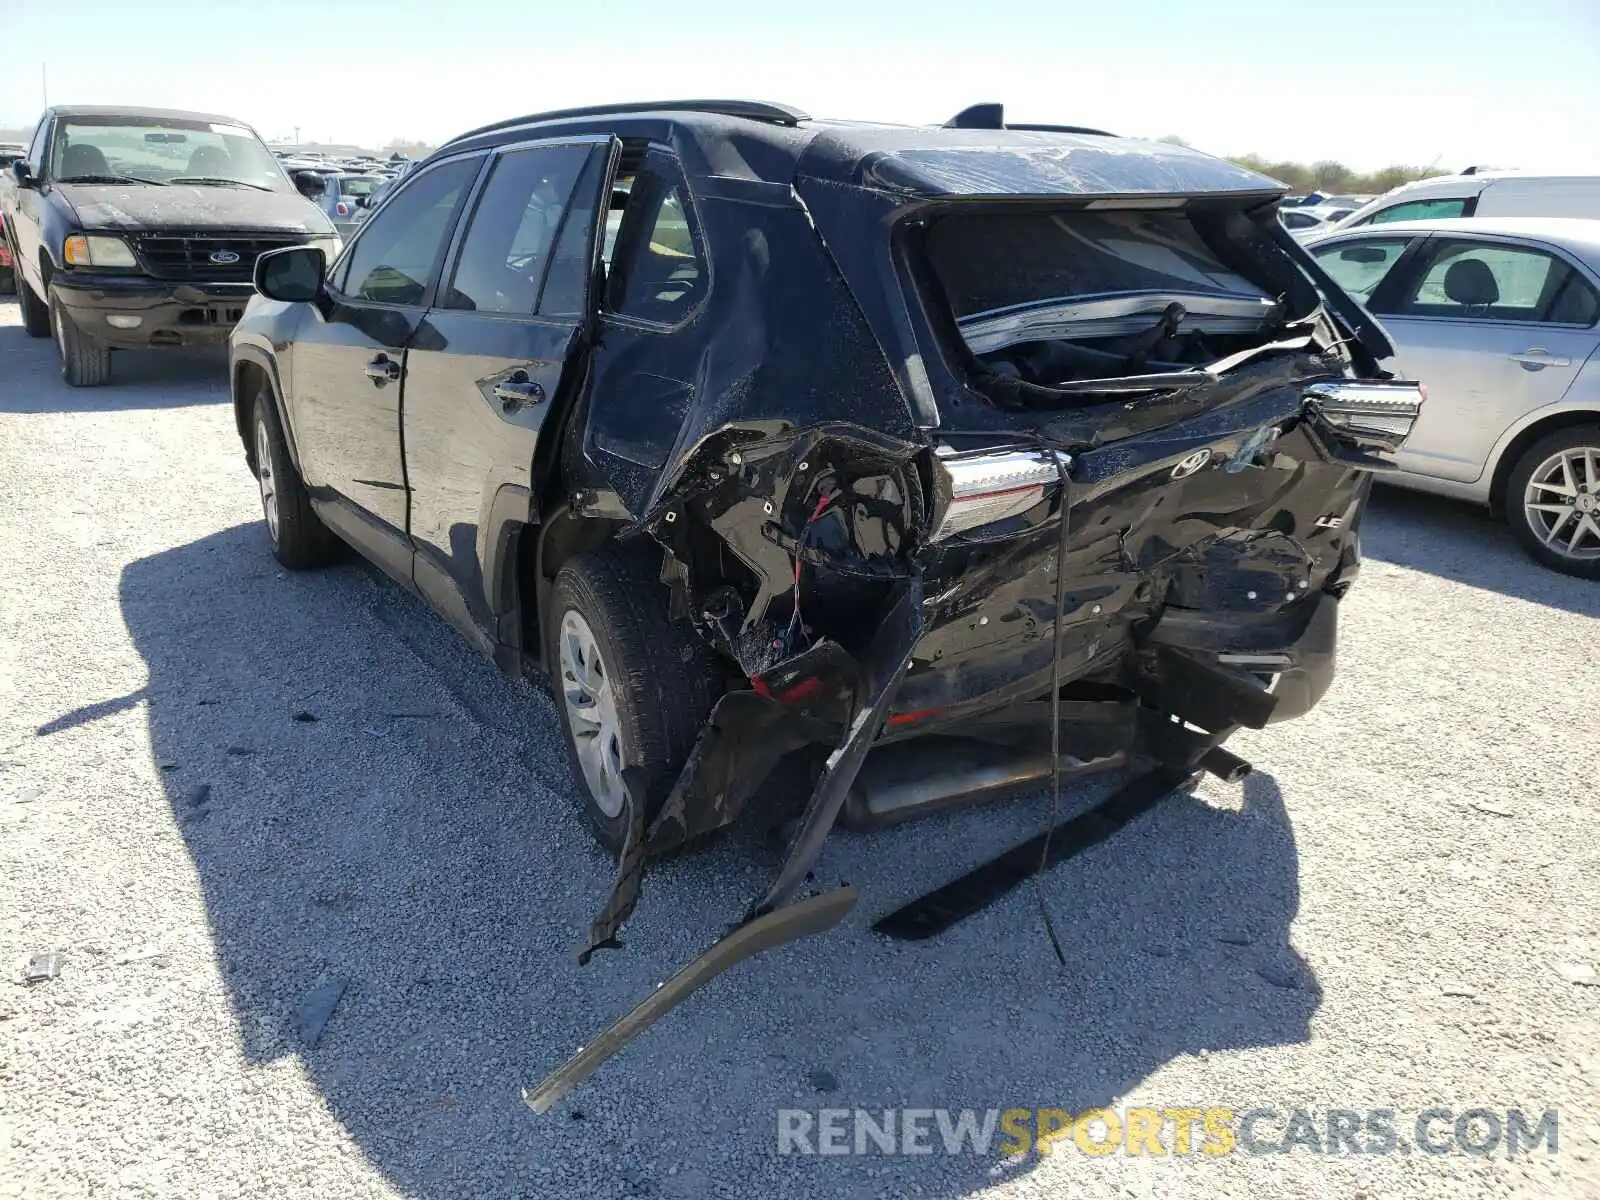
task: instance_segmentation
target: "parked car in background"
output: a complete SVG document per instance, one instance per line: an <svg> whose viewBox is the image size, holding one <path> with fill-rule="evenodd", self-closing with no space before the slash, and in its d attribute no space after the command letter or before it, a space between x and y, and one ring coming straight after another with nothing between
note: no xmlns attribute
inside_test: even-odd
<svg viewBox="0 0 1600 1200"><path fill-rule="evenodd" d="M0 294L10 295L15 291L14 261L9 248L9 241L5 234L5 223L3 211L0 211Z"/></svg>
<svg viewBox="0 0 1600 1200"><path fill-rule="evenodd" d="M1395 455L1402 472L1385 477L1403 485L1487 504L1503 515L1514 535L1540 563L1569 574L1600 579L1600 232L1600 222L1567 218L1479 218L1385 224L1333 233L1307 247L1324 269L1380 319L1396 344L1396 370L1426 383L1429 400L1405 446Z"/></svg>
<svg viewBox="0 0 1600 1200"><path fill-rule="evenodd" d="M45 110L24 157L11 167L15 186L0 192L5 236L15 262L23 325L32 337L54 336L68 384L87 387L108 381L111 349L223 342L249 299L254 261L264 250L309 244L331 259L340 248L338 236L324 215L300 195L252 128L225 116L159 109L59 106Z"/></svg>
<svg viewBox="0 0 1600 1200"><path fill-rule="evenodd" d="M1337 226L1341 229L1399 221L1438 220L1465 217L1570 217L1600 218L1600 175L1553 176L1489 171L1433 177L1401 186L1355 209Z"/></svg>
<svg viewBox="0 0 1600 1200"><path fill-rule="evenodd" d="M383 180L379 176L371 174L353 174L342 171L322 173L323 191L314 201L330 219L342 237L348 238L357 226L372 199L375 190Z"/></svg>

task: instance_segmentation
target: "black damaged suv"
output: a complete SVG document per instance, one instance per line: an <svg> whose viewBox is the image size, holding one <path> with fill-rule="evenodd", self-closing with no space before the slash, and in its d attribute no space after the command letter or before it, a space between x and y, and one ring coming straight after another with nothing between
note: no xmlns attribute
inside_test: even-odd
<svg viewBox="0 0 1600 1200"><path fill-rule="evenodd" d="M623 853L617 893L592 934L606 945L633 904L640 862L761 807L758 788L781 758L811 754L817 773L785 866L745 919L759 923L794 896L835 819L869 827L1030 779L1150 762L1191 770L1238 728L1299 716L1319 700L1333 676L1338 604L1355 577L1369 477L1410 432L1421 391L1380 371L1390 343L1277 222L1282 184L1190 149L1079 130L1006 126L996 106L981 106L938 128L826 122L768 103L686 102L547 112L462 135L407 175L331 265L318 250L279 250L259 260L256 298L232 336L232 396L275 555L290 568L322 564L346 541L425 598L509 672L541 664L552 678L584 807L602 843Z"/></svg>
<svg viewBox="0 0 1600 1200"><path fill-rule="evenodd" d="M250 295L254 261L263 250L310 244L336 255L340 242L332 225L317 207L299 193L254 130L230 117L162 109L59 105L44 112L25 153L9 165L15 186L0 189L0 226L14 260L18 297L25 330L34 337L54 336L65 378L72 386L94 386L108 381L112 350L224 342Z"/></svg>

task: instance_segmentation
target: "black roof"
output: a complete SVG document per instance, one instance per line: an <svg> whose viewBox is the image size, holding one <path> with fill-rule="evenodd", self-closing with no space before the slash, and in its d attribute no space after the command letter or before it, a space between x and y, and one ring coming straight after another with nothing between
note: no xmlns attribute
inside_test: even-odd
<svg viewBox="0 0 1600 1200"><path fill-rule="evenodd" d="M224 115L183 110L136 106L86 105L51 105L48 111L58 117L86 117L151 118L157 120L183 120L225 124L252 128L249 123Z"/></svg>
<svg viewBox="0 0 1600 1200"><path fill-rule="evenodd" d="M1121 138L1098 131L1066 126L1006 125L997 104L964 111L960 125L914 125L812 119L788 106L748 101L683 100L607 105L534 114L505 120L461 135L434 152L439 156L564 135L606 135L668 142L678 149L690 176L734 177L787 186L802 175L924 199L959 196L1122 195L1145 193L1282 195L1283 184L1237 165L1179 145Z"/></svg>

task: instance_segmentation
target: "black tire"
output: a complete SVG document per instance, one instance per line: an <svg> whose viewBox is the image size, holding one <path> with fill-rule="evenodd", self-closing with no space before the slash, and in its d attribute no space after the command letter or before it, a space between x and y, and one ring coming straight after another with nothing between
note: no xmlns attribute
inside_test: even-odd
<svg viewBox="0 0 1600 1200"><path fill-rule="evenodd" d="M9 267L0 267L0 295L10 295L15 292L16 286L14 269Z"/></svg>
<svg viewBox="0 0 1600 1200"><path fill-rule="evenodd" d="M663 805L725 684L718 658L685 618L673 619L668 611L669 591L659 580L660 552L652 548L611 545L563 564L551 589L545 623L546 661L564 734L570 770L585 813L599 843L615 856L620 853L626 833L627 811L606 814L589 786L580 759L566 695L576 684L564 671L560 645L562 624L569 611L579 614L591 630L604 672L614 691L622 764L640 771L646 792L646 820L653 819Z"/></svg>
<svg viewBox="0 0 1600 1200"><path fill-rule="evenodd" d="M111 360L110 348L81 331L58 298L52 295L50 302L50 320L61 362L62 377L71 387L91 387L103 385L109 381Z"/></svg>
<svg viewBox="0 0 1600 1200"><path fill-rule="evenodd" d="M312 509L309 495L291 459L271 394L264 387L256 397L251 424L252 438L249 460L261 484L261 450L264 444L268 457L273 499L269 502L266 487L262 488L263 515L269 543L277 560L289 570L306 570L328 565L342 557L343 545ZM276 522L269 507L270 502L276 504Z"/></svg>
<svg viewBox="0 0 1600 1200"><path fill-rule="evenodd" d="M30 337L41 338L51 336L51 327L49 308L33 291L24 276L19 271L15 277L24 330Z"/></svg>
<svg viewBox="0 0 1600 1200"><path fill-rule="evenodd" d="M1524 506L1527 489L1536 471L1558 454L1582 447L1600 453L1600 424L1584 424L1565 427L1540 438L1522 454L1507 479L1503 503L1504 516L1514 536L1530 556L1549 569L1579 578L1600 579L1600 554L1594 553L1600 536L1588 532L1579 543L1579 552L1589 552L1590 557L1579 557L1565 550L1565 545L1574 529L1574 523L1587 505L1591 523L1600 524L1600 488L1590 484L1586 478L1574 479L1578 494L1573 497L1574 515L1562 520L1554 545L1546 541L1547 529L1537 529ZM1554 493L1548 493L1551 503L1557 502Z"/></svg>

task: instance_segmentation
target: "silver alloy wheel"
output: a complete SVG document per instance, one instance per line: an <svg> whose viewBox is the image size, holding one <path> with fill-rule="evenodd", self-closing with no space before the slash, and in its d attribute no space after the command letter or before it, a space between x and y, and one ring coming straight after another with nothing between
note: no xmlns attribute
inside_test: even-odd
<svg viewBox="0 0 1600 1200"><path fill-rule="evenodd" d="M1564 449L1550 456L1532 472L1524 497L1525 517L1531 529L1549 549L1566 558L1585 560L1600 558L1600 447L1575 446Z"/></svg>
<svg viewBox="0 0 1600 1200"><path fill-rule="evenodd" d="M575 610L568 610L561 619L558 635L562 695L566 706L575 750L585 781L598 808L609 820L620 816L627 796L620 776L624 763L621 731L613 685L588 622Z"/></svg>
<svg viewBox="0 0 1600 1200"><path fill-rule="evenodd" d="M258 420L256 434L257 471L264 516L271 539L275 546L279 537L279 516L277 492L271 449L271 441L265 421Z"/></svg>

